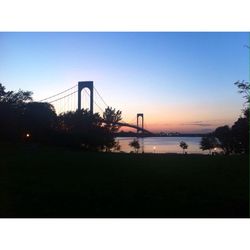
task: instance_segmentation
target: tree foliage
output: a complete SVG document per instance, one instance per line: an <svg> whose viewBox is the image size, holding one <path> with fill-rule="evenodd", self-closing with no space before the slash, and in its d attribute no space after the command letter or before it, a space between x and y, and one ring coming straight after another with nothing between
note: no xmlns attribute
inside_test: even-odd
<svg viewBox="0 0 250 250"><path fill-rule="evenodd" d="M82 110L74 112L68 112L61 114L58 118L58 127L59 131L66 133L72 138L74 138L74 142L72 142L76 147L79 146L87 150L102 150L109 151L113 148L117 150L119 147L118 143L115 140L112 125L111 123L109 127L103 125L103 120L98 113L92 114L90 111L82 109Z"/></svg>
<svg viewBox="0 0 250 250"><path fill-rule="evenodd" d="M188 144L186 142L182 141L181 141L179 146L183 149L183 154L184 154L186 149L188 148Z"/></svg>
<svg viewBox="0 0 250 250"><path fill-rule="evenodd" d="M215 137L218 138L218 139L220 143L220 147L222 148L226 155L231 154L233 151L233 141L232 134L231 130L228 125L226 125L216 128L216 129L213 134L214 134Z"/></svg>
<svg viewBox="0 0 250 250"><path fill-rule="evenodd" d="M139 139L132 139L134 140L130 142L129 145L130 147L134 148L135 152L138 153L138 151L140 148L140 144L138 140Z"/></svg>
<svg viewBox="0 0 250 250"><path fill-rule="evenodd" d="M241 93L246 100L246 103L250 103L250 86L249 82L243 81L238 81L234 83L238 88L239 89L238 92Z"/></svg>
<svg viewBox="0 0 250 250"><path fill-rule="evenodd" d="M28 91L24 91L20 90L16 92L12 91L6 91L6 89L0 82L0 118L1 116L0 123L0 139L5 140L9 140L13 141L20 140L22 131L23 116L24 112L25 106L29 101L32 101L32 92Z"/></svg>
<svg viewBox="0 0 250 250"><path fill-rule="evenodd" d="M43 140L48 139L48 134L50 131L55 129L57 125L57 116L54 108L51 104L47 103L35 102L31 102L24 105L21 123L24 131L30 133L32 136L33 140L39 141Z"/></svg>
<svg viewBox="0 0 250 250"><path fill-rule="evenodd" d="M239 91L243 96L243 98L247 100L246 101L243 105L248 105L244 108L243 113L243 117L238 118L238 119L231 128L228 125L224 126L216 128L216 129L213 133L214 136L218 139L220 143L220 146L223 150L226 155L234 153L248 154L249 152L249 114L250 92L250 87L249 82L241 81L242 82L238 81L234 83L237 87L238 87Z"/></svg>
<svg viewBox="0 0 250 250"><path fill-rule="evenodd" d="M63 113L58 116L58 120L60 129L64 130L64 131L76 133L80 133L84 131L89 132L93 129L101 126L101 124L102 124L100 115L97 113L92 114L90 111L82 109L83 110L75 111L76 112L71 111L64 113Z"/></svg>
<svg viewBox="0 0 250 250"><path fill-rule="evenodd" d="M22 104L29 101L32 101L32 94L34 94L30 91L28 91L18 90L17 92L13 91L5 91L5 87L0 83L0 103L15 104Z"/></svg>
<svg viewBox="0 0 250 250"><path fill-rule="evenodd" d="M121 121L122 119L122 112L119 110L114 109L110 107L107 107L104 112L103 115L103 119L105 122L105 128L109 130L110 132L114 133L118 131L120 127L117 123Z"/></svg>
<svg viewBox="0 0 250 250"><path fill-rule="evenodd" d="M211 150L219 146L219 144L215 137L211 134L209 134L203 137L202 138L200 144L200 148L203 150L209 150L210 155L211 154Z"/></svg>
<svg viewBox="0 0 250 250"><path fill-rule="evenodd" d="M241 117L236 121L232 127L233 146L234 148L235 153L239 153L248 154L249 152L249 120L247 116L243 117Z"/></svg>

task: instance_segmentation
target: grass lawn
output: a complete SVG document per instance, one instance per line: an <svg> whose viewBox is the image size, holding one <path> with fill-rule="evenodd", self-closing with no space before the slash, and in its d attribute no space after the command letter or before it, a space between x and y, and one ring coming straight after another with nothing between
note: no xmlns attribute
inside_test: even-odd
<svg viewBox="0 0 250 250"><path fill-rule="evenodd" d="M239 156L172 155L154 154L129 154L95 153L75 151L59 148L28 146L23 147L0 144L0 217L26 217L101 218L182 218L197 218L249 217L249 161L248 156Z"/></svg>

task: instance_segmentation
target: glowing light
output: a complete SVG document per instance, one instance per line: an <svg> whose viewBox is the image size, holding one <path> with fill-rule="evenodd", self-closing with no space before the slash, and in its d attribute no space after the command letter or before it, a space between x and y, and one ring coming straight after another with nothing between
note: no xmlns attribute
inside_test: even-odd
<svg viewBox="0 0 250 250"><path fill-rule="evenodd" d="M30 136L30 134L28 133L26 133L26 138L29 138Z"/></svg>

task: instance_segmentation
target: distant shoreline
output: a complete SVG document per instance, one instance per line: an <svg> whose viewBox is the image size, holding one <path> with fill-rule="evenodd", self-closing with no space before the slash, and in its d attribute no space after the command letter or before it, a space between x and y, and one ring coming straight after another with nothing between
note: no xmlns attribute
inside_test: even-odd
<svg viewBox="0 0 250 250"><path fill-rule="evenodd" d="M202 137L208 134L181 134L169 135L165 135L155 134L145 135L133 133L129 134L131 133L122 134L118 133L114 136L117 137Z"/></svg>

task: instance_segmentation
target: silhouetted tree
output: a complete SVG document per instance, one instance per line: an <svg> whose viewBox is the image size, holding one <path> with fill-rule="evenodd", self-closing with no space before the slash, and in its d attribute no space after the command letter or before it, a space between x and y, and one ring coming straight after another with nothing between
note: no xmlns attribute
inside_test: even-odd
<svg viewBox="0 0 250 250"><path fill-rule="evenodd" d="M82 110L74 112L69 112L61 114L58 118L59 130L62 132L67 133L66 140L68 146L82 147L87 150L104 150L109 151L113 148L118 146L115 140L114 135L106 126L102 126L102 119L98 113L93 114L87 110Z"/></svg>
<svg viewBox="0 0 250 250"><path fill-rule="evenodd" d="M35 102L31 102L24 105L23 113L21 122L23 130L24 133L28 132L30 135L32 140L40 142L44 141L48 141L49 132L50 132L56 128L57 124L57 116L54 108L51 104L47 103Z"/></svg>
<svg viewBox="0 0 250 250"><path fill-rule="evenodd" d="M103 119L105 122L105 128L106 128L112 133L114 133L118 131L120 127L120 126L116 124L118 122L122 120L121 114L123 113L119 110L114 109L110 107L109 107L107 108L106 108L103 114Z"/></svg>
<svg viewBox="0 0 250 250"><path fill-rule="evenodd" d="M217 128L216 129L213 133L214 136L219 140L220 144L220 146L223 150L226 155L231 154L233 151L233 141L232 132L229 126L225 125Z"/></svg>
<svg viewBox="0 0 250 250"><path fill-rule="evenodd" d="M250 84L249 82L241 81L242 82L238 81L234 83L239 89L239 93L243 94L243 98L247 99L246 100L244 104L245 108L243 110L243 114L244 116L239 118L234 124L232 127L232 132L235 139L235 141L234 145L237 153L249 153L249 131L250 133L249 126L249 114L250 94Z"/></svg>
<svg viewBox="0 0 250 250"><path fill-rule="evenodd" d="M246 116L245 117L241 117L236 121L232 127L233 145L235 153L241 153L248 154L249 152L249 121L247 112L245 112Z"/></svg>
<svg viewBox="0 0 250 250"><path fill-rule="evenodd" d="M0 123L0 140L7 140L16 141L21 139L23 114L25 105L27 102L32 101L32 92L28 91L24 91L20 90L16 92L12 91L6 91L4 86L0 83L0 118L1 116Z"/></svg>
<svg viewBox="0 0 250 250"><path fill-rule="evenodd" d="M243 111L243 114L246 119L249 120L249 107Z"/></svg>
<svg viewBox="0 0 250 250"><path fill-rule="evenodd" d="M203 137L202 138L200 143L200 147L203 151L205 150L209 150L209 154L211 154L211 150L219 146L219 144L215 137L213 135L209 134Z"/></svg>
<svg viewBox="0 0 250 250"><path fill-rule="evenodd" d="M140 148L140 144L138 140L136 139L135 139L129 143L129 146L133 148L134 148L135 152L138 153L138 151Z"/></svg>
<svg viewBox="0 0 250 250"><path fill-rule="evenodd" d="M5 87L0 83L0 103L15 104L22 104L29 101L32 101L32 94L34 94L30 91L28 91L18 90L17 92L13 91L5 91Z"/></svg>
<svg viewBox="0 0 250 250"><path fill-rule="evenodd" d="M246 119L249 119L249 112L250 96L250 84L249 82L241 81L242 82L238 81L234 83L239 89L239 93L243 94L243 98L247 99L246 100L244 104L244 106L243 113Z"/></svg>
<svg viewBox="0 0 250 250"><path fill-rule="evenodd" d="M83 110L78 110L74 112L72 111L68 111L70 112L63 113L58 116L58 120L60 128L61 129L67 132L72 132L76 133L87 132L94 129L94 128L101 127L101 123L102 124L100 115L97 113L92 114L90 111L82 109Z"/></svg>
<svg viewBox="0 0 250 250"><path fill-rule="evenodd" d="M249 153L249 114L250 92L250 87L249 82L242 81L238 81L234 83L239 89L239 93L243 94L243 98L247 99L246 100L244 104L245 108L243 110L243 117L240 117L234 124L231 129L227 126L218 127L213 133L214 136L219 140L221 148L222 148L225 153L225 154L238 153Z"/></svg>
<svg viewBox="0 0 250 250"><path fill-rule="evenodd" d="M249 82L242 81L238 81L234 83L239 89L239 93L243 94L243 98L247 99L246 100L246 103L250 103L250 86Z"/></svg>
<svg viewBox="0 0 250 250"><path fill-rule="evenodd" d="M121 146L118 141L117 143L116 141L116 145L113 147L115 151L120 151L121 150Z"/></svg>
<svg viewBox="0 0 250 250"><path fill-rule="evenodd" d="M188 148L188 144L186 142L182 141L181 141L179 146L183 149L183 154L184 154L186 149Z"/></svg>

